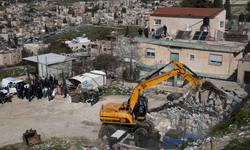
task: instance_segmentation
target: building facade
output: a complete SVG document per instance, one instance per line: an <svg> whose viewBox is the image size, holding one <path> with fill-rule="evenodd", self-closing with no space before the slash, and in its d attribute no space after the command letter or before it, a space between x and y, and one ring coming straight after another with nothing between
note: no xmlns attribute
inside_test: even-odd
<svg viewBox="0 0 250 150"><path fill-rule="evenodd" d="M4 49L6 50L1 50L0 53L0 66L14 65L17 64L22 61L22 54L21 49Z"/></svg>
<svg viewBox="0 0 250 150"><path fill-rule="evenodd" d="M209 17L209 21L207 26L209 34L210 37L215 38L217 37L217 32L219 31L224 32L225 28L226 10L222 8L196 8L174 7L163 7L158 9L151 14L150 15L150 29L156 29L165 25L166 25L167 29L167 33L170 35L176 35L179 30L185 31L187 26L189 26L188 30L193 32L191 34L192 36L195 32L196 31L200 31L203 24L203 18L205 17Z"/></svg>
<svg viewBox="0 0 250 150"><path fill-rule="evenodd" d="M229 80L236 80L235 72L237 68L238 63L238 59L242 58L242 51L246 45L243 43L227 42L216 45L212 42L207 42L206 44L198 43L191 43L182 41L172 41L160 40L144 38L139 38L139 37L134 39L140 43L141 50L145 53L145 57L143 63L147 65L158 64L162 64L160 65L167 64L173 60L183 63L200 76L205 77L220 79ZM168 68L163 71L168 71L173 68Z"/></svg>
<svg viewBox="0 0 250 150"><path fill-rule="evenodd" d="M239 59L238 63L238 67L237 82L241 83L242 84L250 84L250 54L246 54L244 57L244 58Z"/></svg>

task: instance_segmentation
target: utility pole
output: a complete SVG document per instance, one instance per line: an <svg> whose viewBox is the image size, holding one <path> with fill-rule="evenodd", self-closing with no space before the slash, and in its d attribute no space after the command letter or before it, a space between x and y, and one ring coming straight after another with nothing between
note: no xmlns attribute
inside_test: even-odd
<svg viewBox="0 0 250 150"><path fill-rule="evenodd" d="M39 59L38 56L39 58L38 54L39 55L37 51L37 64L38 76L39 79Z"/></svg>

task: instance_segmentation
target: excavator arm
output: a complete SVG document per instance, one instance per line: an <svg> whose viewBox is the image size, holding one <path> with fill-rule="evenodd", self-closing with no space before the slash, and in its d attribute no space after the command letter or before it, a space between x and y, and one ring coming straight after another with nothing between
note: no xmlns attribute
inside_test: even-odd
<svg viewBox="0 0 250 150"><path fill-rule="evenodd" d="M138 98L141 93L148 88L161 82L174 76L178 74L182 76L195 85L199 88L203 87L202 86L202 83L204 83L204 80L200 77L199 77L186 66L180 62L172 61L170 63L162 67L146 78L135 87L131 95L128 106L128 111L132 114L134 108L136 104ZM174 69L173 69L170 71L154 77L154 75L158 74L158 73L166 67L172 63L174 65ZM189 74L192 73L193 75Z"/></svg>

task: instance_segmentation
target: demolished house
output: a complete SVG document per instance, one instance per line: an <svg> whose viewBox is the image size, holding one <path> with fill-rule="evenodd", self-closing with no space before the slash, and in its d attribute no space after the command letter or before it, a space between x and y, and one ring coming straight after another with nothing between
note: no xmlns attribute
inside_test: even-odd
<svg viewBox="0 0 250 150"><path fill-rule="evenodd" d="M234 113L236 106L240 104L243 98L247 96L247 91L234 82L228 82L225 85L223 80L221 85L216 85L218 89L226 93L227 95L210 91L197 91L196 87L190 84L186 85L183 89L187 91L181 94L175 99L169 100L160 107L154 108L148 110L148 118L154 123L155 127L159 132L163 141L163 147L165 146L168 148L173 145L176 147L184 143L188 138L197 139L203 138L208 135L212 128L222 122L231 117Z"/></svg>

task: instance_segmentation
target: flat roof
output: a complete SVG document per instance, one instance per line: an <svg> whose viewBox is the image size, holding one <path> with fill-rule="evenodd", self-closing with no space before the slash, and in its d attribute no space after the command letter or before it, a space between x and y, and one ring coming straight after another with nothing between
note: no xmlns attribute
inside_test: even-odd
<svg viewBox="0 0 250 150"><path fill-rule="evenodd" d="M194 49L201 50L214 51L232 53L237 53L244 49L244 48L247 43L243 43L227 41L201 41L203 42L195 41L182 40L180 41L169 41L161 39L153 39L149 38L135 37L135 41L144 43L148 43L158 45L174 46L176 47Z"/></svg>
<svg viewBox="0 0 250 150"><path fill-rule="evenodd" d="M70 58L68 59L64 56L57 54L53 53L50 53L46 54L38 55L38 62L41 64L49 65L58 63L71 60L75 60L75 58ZM23 60L25 60L37 63L37 56L33 56L31 57L23 58Z"/></svg>

